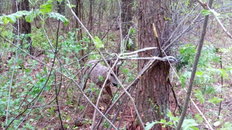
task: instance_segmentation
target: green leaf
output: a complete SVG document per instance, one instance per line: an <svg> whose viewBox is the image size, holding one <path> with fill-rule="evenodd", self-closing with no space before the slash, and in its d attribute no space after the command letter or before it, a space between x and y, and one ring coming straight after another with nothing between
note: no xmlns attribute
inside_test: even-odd
<svg viewBox="0 0 232 130"><path fill-rule="evenodd" d="M149 130L156 124L158 123L156 122L150 122L152 123L148 122L146 124L145 130Z"/></svg>
<svg viewBox="0 0 232 130"><path fill-rule="evenodd" d="M203 72L201 71L197 71L196 74L196 76L202 76L203 74Z"/></svg>
<svg viewBox="0 0 232 130"><path fill-rule="evenodd" d="M18 18L22 18L20 17L27 16L29 13L29 11L24 11L26 10L22 11L19 11L15 13L8 15L0 16L0 23L2 24L15 23L17 19Z"/></svg>
<svg viewBox="0 0 232 130"><path fill-rule="evenodd" d="M128 68L123 68L121 69L122 73L126 75L130 72Z"/></svg>
<svg viewBox="0 0 232 130"><path fill-rule="evenodd" d="M59 20L65 24L66 26L69 22L69 20L64 16L58 13L54 12L50 12L49 14L48 12L48 16L51 18L53 18Z"/></svg>
<svg viewBox="0 0 232 130"><path fill-rule="evenodd" d="M96 36L94 38L94 43L96 47L96 48L101 49L99 48L104 48L104 44L100 38Z"/></svg>
<svg viewBox="0 0 232 130"><path fill-rule="evenodd" d="M170 110L167 114L167 115L170 119L170 121L174 122L172 123L177 123L179 119L179 118L174 116Z"/></svg>
<svg viewBox="0 0 232 130"><path fill-rule="evenodd" d="M129 31L129 35L135 34L136 33L136 29L134 28L130 28Z"/></svg>
<svg viewBox="0 0 232 130"><path fill-rule="evenodd" d="M198 125L194 119L185 119L183 123L182 128L184 130L200 130L195 126L199 126Z"/></svg>
<svg viewBox="0 0 232 130"><path fill-rule="evenodd" d="M204 9L201 11L202 15L206 16L211 14L212 12L209 10Z"/></svg>
<svg viewBox="0 0 232 130"><path fill-rule="evenodd" d="M225 69L219 69L221 76L222 76L226 78L229 76L226 71Z"/></svg>
<svg viewBox="0 0 232 130"><path fill-rule="evenodd" d="M204 120L200 114L196 114L194 117L198 123L202 123Z"/></svg>
<svg viewBox="0 0 232 130"><path fill-rule="evenodd" d="M33 10L29 12L29 13L25 18L26 21L30 23L38 16L40 12L38 11L40 10Z"/></svg>
<svg viewBox="0 0 232 130"><path fill-rule="evenodd" d="M200 90L196 90L194 95L195 95L202 105L205 101L205 99L201 91Z"/></svg>
<svg viewBox="0 0 232 130"><path fill-rule="evenodd" d="M7 23L9 23L10 22L11 23L15 23L17 19L16 18L14 15L11 15L7 16L7 18L8 22Z"/></svg>
<svg viewBox="0 0 232 130"><path fill-rule="evenodd" d="M214 97L210 99L207 101L213 104L217 104L221 102L222 101L224 100L222 98Z"/></svg>
<svg viewBox="0 0 232 130"><path fill-rule="evenodd" d="M45 14L51 12L53 7L52 2L52 0L48 0L46 3L41 5L40 8L41 13Z"/></svg>
<svg viewBox="0 0 232 130"><path fill-rule="evenodd" d="M10 15L14 16L13 17L17 18L21 18L23 16L29 15L30 11L22 10L24 11L19 11Z"/></svg>
<svg viewBox="0 0 232 130"><path fill-rule="evenodd" d="M1 23L6 24L8 24L10 22L8 18L9 17L3 16L1 18Z"/></svg>
<svg viewBox="0 0 232 130"><path fill-rule="evenodd" d="M203 93L208 94L215 94L216 91L214 87L210 86L206 86L205 88L205 92Z"/></svg>
<svg viewBox="0 0 232 130"><path fill-rule="evenodd" d="M104 81L104 77L102 76L98 76L98 79L103 82Z"/></svg>

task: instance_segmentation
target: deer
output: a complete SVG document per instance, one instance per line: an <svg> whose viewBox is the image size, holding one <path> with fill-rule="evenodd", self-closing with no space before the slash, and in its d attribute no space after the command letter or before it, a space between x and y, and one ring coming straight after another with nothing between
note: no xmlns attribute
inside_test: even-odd
<svg viewBox="0 0 232 130"><path fill-rule="evenodd" d="M100 88L102 88L105 80L107 77L108 73L110 73L106 82L105 87L104 85L106 93L112 97L113 97L113 94L111 88L113 86L117 87L118 85L118 83L115 77L112 72L108 72L110 71L110 68L106 66L101 64L99 61L95 60L91 60L87 62L88 67L86 67L85 72L86 75L87 73L89 80L90 78L90 81L97 85ZM85 85L84 88L82 89L85 89ZM113 70L115 70L114 68Z"/></svg>

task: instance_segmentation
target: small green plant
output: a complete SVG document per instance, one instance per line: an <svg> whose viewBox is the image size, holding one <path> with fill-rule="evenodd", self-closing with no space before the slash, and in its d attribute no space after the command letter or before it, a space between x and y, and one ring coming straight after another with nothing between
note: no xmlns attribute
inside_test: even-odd
<svg viewBox="0 0 232 130"><path fill-rule="evenodd" d="M146 125L145 130L149 130L153 128L152 127L156 124L162 124L162 127L167 127L176 128L177 124L179 120L179 117L177 117L173 116L171 112L168 112L167 116L169 119L169 121L162 119L160 121L156 121L149 123L150 122L146 123ZM185 130L199 130L199 128L197 128L198 125L194 119L185 119L182 125L182 129Z"/></svg>
<svg viewBox="0 0 232 130"><path fill-rule="evenodd" d="M214 97L217 92L215 84L219 81L219 78L214 78L217 77L222 77L227 78L229 72L227 68L223 69L219 68L217 68L214 66L220 63L220 58L218 54L217 55L218 50L213 46L211 45L205 45L203 48L201 57L200 58L197 71L195 80L194 85L199 87L194 90L194 93L195 97L199 100L201 104L205 103L205 101L212 102L210 103L216 104L218 103L222 100ZM189 80L191 73L194 58L196 51L196 47L191 44L187 44L180 47L180 54L179 59L180 57L180 62L177 66L177 69L180 74L180 80L183 88L184 87L185 87ZM209 99L206 99L206 95L207 97Z"/></svg>

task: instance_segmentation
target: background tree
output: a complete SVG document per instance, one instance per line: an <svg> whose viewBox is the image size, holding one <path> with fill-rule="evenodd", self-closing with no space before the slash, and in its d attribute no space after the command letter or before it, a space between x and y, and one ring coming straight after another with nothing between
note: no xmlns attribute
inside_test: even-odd
<svg viewBox="0 0 232 130"><path fill-rule="evenodd" d="M0 1L0 15L2 15L3 11L2 13L3 2L5 1Z"/></svg>
<svg viewBox="0 0 232 130"><path fill-rule="evenodd" d="M132 24L133 14L133 9L132 9L134 4L134 0L122 0L121 7L121 13L122 29L122 35L125 43L123 44L127 44L124 46L126 46L126 50L131 50L135 49L135 46L128 45L129 35L128 33L130 28L131 28Z"/></svg>
<svg viewBox="0 0 232 130"><path fill-rule="evenodd" d="M76 0L76 5L75 12L77 16L78 16L81 21L82 21L84 16L83 15L83 1L81 0ZM78 22L77 20L76 22L76 28L78 29L77 34L77 40L80 42L83 37L83 34L82 29L79 23ZM80 55L83 56L84 56L84 50L81 50Z"/></svg>
<svg viewBox="0 0 232 130"><path fill-rule="evenodd" d="M58 2L60 1L57 1L57 9L58 13L59 13L65 16L65 0L61 0L63 1ZM59 27L63 30L65 30L65 27L63 26Z"/></svg>
<svg viewBox="0 0 232 130"><path fill-rule="evenodd" d="M20 35L22 34L24 35L22 40L20 42L21 46L25 41L28 44L30 44L29 47L30 54L34 53L33 52L32 48L31 39L29 35L27 35L31 33L31 23L28 22L24 19L19 19L19 21L14 24L14 32L16 35ZM18 2L17 0L12 0L12 9L13 13L18 11L23 10L29 11L30 9L29 5L29 1L27 0L22 0Z"/></svg>
<svg viewBox="0 0 232 130"><path fill-rule="evenodd" d="M94 4L94 0L89 0L89 16L88 21L89 31L92 32L93 28L93 21L94 13L93 15Z"/></svg>

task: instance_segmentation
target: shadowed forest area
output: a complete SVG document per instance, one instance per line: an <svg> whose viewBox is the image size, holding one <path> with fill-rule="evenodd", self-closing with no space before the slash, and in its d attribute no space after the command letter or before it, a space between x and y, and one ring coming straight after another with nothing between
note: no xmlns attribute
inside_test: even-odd
<svg viewBox="0 0 232 130"><path fill-rule="evenodd" d="M36 129L49 130L128 130L232 130L232 16L232 0L227 0L0 0L0 129L7 130L15 130L19 129L26 130Z"/></svg>

